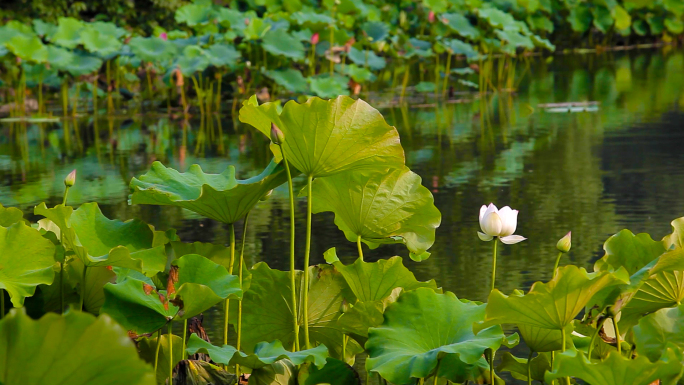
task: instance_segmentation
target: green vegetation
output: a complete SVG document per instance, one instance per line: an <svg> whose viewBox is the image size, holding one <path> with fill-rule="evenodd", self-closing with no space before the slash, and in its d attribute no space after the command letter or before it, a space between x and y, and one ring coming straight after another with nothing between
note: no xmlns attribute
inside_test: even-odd
<svg viewBox="0 0 684 385"><path fill-rule="evenodd" d="M526 239L516 233L518 212L508 207L482 206L479 217L480 231L472 227L470 242L493 245L492 281L477 283L492 288L487 303L473 302L443 291L435 281L419 282L399 257L368 263L364 258L383 243L403 243L406 255L417 261L442 257L428 253L442 218L420 177L408 170L397 130L364 101L343 96L327 101L312 97L305 103L259 103L253 98L246 100L239 117L271 140L272 161L260 175L246 180L236 180L233 165L220 174L204 173L197 165L182 174L157 162L147 174L131 179L131 204L177 206L224 223L229 231L229 247L181 240L174 230L159 231L139 220L123 222L106 218L94 202L72 209L67 192L80 182L73 172L66 177L63 203L50 208L43 202L33 210L42 219L29 227L18 209L0 209L1 289L0 352L15 361L0 360L0 383L78 383L95 377L106 383L164 384L170 378L177 384L211 382L233 384L240 373L251 373L250 384L317 383L359 384L352 365L360 355L366 354L365 370L393 384L412 384L417 381L503 383L498 374L508 372L517 379L567 383L572 377L594 384L646 384L655 380L675 385L684 372L679 325L684 265L684 217L672 221L672 232L659 241L624 229L604 242L605 255L595 263L594 273L567 263L563 256L572 248L571 236L547 241L558 250L545 258L556 263L548 282L536 282L527 292L517 289L506 295L496 288L497 260L497 245L513 248ZM290 271L280 271L263 262L247 267L244 246L248 229L245 224L254 208L269 199L271 190L301 174L308 183L297 197L289 187L290 200L306 199L306 229L291 227L291 239L306 243L303 256L291 251ZM311 215L331 211L337 226L359 251L355 263L344 265L333 248L325 252L325 265L310 264L311 244L316 235ZM211 344L187 324L215 305L223 306L223 344ZM501 352L499 367L492 365L499 349L514 346L522 339L531 351L526 359ZM504 332L503 324L515 326L520 334ZM235 234L235 224L243 225L241 240ZM16 370L27 363L38 370ZM6 296L16 308L7 312ZM178 336L173 324L184 325ZM137 355L129 338L137 342Z"/></svg>

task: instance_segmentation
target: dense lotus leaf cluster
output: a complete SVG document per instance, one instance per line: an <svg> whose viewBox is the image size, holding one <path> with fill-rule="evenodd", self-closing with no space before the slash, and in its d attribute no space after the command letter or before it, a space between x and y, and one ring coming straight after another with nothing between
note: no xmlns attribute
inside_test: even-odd
<svg viewBox="0 0 684 385"><path fill-rule="evenodd" d="M406 165L397 130L387 124L379 112L363 101L343 96L330 100L258 104L255 98L245 102L239 118L278 142L271 145L274 159L260 175L240 181L233 166L219 174L208 174L194 166L183 174L155 162L148 173L131 180L131 204L179 206L227 224L230 243L225 245L180 240L172 228L162 232L139 220L120 221L107 218L93 202L72 209L67 200L51 209L43 202L33 212L43 218L30 225L17 208L0 208L0 358L0 384L114 383L155 384L235 383L246 371L252 384L360 384L361 378L352 365L364 354L366 371L394 384L414 384L429 378L456 383L503 383L501 372L520 380L569 383L571 377L595 385L676 384L683 374L682 287L684 268L684 218L673 220L673 232L658 241L649 236L624 230L608 238L592 272L561 262L572 246L570 233L557 246L560 253L551 280L505 294L493 287L486 304L468 300L442 290L434 280L419 282L400 256L369 263L363 254L390 242L406 245L405 255L418 262L427 259L442 217L430 192ZM291 270L280 271L263 262L246 266L244 243L250 211L269 195L269 191L286 183L294 211L296 199L306 200L307 225L304 256L291 249ZM334 247L324 253L325 264L308 264L315 230L310 227L312 214L333 212L337 226L358 249L358 257L338 257ZM209 340L201 324L202 314L218 304L214 311L223 312L223 343ZM482 214L480 238L494 246L515 231L516 222L494 231ZM496 352L503 347L513 347L522 340L529 351L527 358ZM306 179L306 187L296 196L292 188L292 177ZM235 223L243 224L242 243L236 240ZM66 190L79 180L67 176ZM290 227L292 238L304 230ZM507 333L505 326L514 326L518 333ZM182 333L174 334L173 325L182 326ZM505 216L511 208L496 211Z"/></svg>

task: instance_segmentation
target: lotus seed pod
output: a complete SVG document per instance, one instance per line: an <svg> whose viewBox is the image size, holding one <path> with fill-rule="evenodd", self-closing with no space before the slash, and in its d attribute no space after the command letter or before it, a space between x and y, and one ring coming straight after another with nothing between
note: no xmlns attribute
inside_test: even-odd
<svg viewBox="0 0 684 385"><path fill-rule="evenodd" d="M556 246L558 250L564 253L568 253L571 247L571 232L568 232L564 237L559 240Z"/></svg>

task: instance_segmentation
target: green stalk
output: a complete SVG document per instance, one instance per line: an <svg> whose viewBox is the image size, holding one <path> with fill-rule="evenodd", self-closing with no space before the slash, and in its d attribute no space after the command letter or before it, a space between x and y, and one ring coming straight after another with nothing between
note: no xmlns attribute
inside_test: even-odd
<svg viewBox="0 0 684 385"><path fill-rule="evenodd" d="M614 326L616 338L617 348L618 354L622 355L621 354L620 333L619 334L618 323L613 315L612 320Z"/></svg>
<svg viewBox="0 0 684 385"><path fill-rule="evenodd" d="M494 237L493 258L492 270L491 279L491 287L490 294L495 288L496 270L497 252L497 248L498 238Z"/></svg>
<svg viewBox="0 0 684 385"><path fill-rule="evenodd" d="M244 251L246 240L249 211L245 217L243 227L242 240L239 263L239 272L238 272L240 288L242 291L243 273ZM242 316L242 299L238 303L238 312L237 335L237 340L236 347L239 352L241 345L241 338ZM240 373L240 369L239 364L236 364L236 375L239 379Z"/></svg>
<svg viewBox="0 0 684 385"><path fill-rule="evenodd" d="M307 184L308 191L307 204L307 217L306 240L305 252L304 271L304 296L303 300L304 304L304 330L306 349L310 349L308 318L308 302L309 280L309 266L311 242L312 210L312 185L313 177L309 174Z"/></svg>
<svg viewBox="0 0 684 385"><path fill-rule="evenodd" d="M230 251L229 274L232 275L235 256L235 239L234 224L229 224L230 247ZM226 299L225 302L224 325L224 345L228 345L228 336L229 304L229 299Z"/></svg>
<svg viewBox="0 0 684 385"><path fill-rule="evenodd" d="M149 66L146 66L146 71L148 86L148 96L149 100L152 100L152 84L151 77L149 69Z"/></svg>
<svg viewBox="0 0 684 385"><path fill-rule="evenodd" d="M220 114L221 93L222 74L220 73L219 73L217 89L216 100L216 111Z"/></svg>
<svg viewBox="0 0 684 385"><path fill-rule="evenodd" d="M534 352L531 349L530 352L528 356L527 369L527 375L528 379L527 381L528 385L530 385L532 384L531 371L531 363L532 357Z"/></svg>
<svg viewBox="0 0 684 385"><path fill-rule="evenodd" d="M601 321L597 323L597 327L596 330L593 335L588 349L588 353L587 357L591 360L591 354L596 340L602 327L605 320L605 318L601 320Z"/></svg>
<svg viewBox="0 0 684 385"><path fill-rule="evenodd" d="M201 114L204 114L203 96L203 92L200 85L199 85L197 80L194 75L191 78L195 87L198 99L198 102L200 109Z"/></svg>
<svg viewBox="0 0 684 385"><path fill-rule="evenodd" d="M64 313L64 301L63 284L64 264L65 260L60 263L60 278L59 282L60 288L59 286L60 296L60 314ZM62 204L65 205L67 204L67 200L68 192L70 188L69 186L65 186L65 190ZM60 233L60 243L63 244L63 237ZM66 256L65 259L66 261Z"/></svg>
<svg viewBox="0 0 684 385"><path fill-rule="evenodd" d="M158 365L159 353L161 341L161 330L160 328L157 332L158 336L157 335L157 340L155 356L154 370L155 376L156 378L157 369Z"/></svg>
<svg viewBox="0 0 684 385"><path fill-rule="evenodd" d="M5 313L4 294L5 290L4 289L0 289L0 319L2 319L3 318Z"/></svg>
<svg viewBox="0 0 684 385"><path fill-rule="evenodd" d="M443 96L446 94L447 86L450 75L450 70L452 54L449 52L447 54L447 60L445 78L443 83L443 87L442 92Z"/></svg>
<svg viewBox="0 0 684 385"><path fill-rule="evenodd" d="M172 379L173 365L173 348L172 335L173 337L172 330L172 324L171 320L168 324L168 331L167 335L170 337L168 338L169 342L169 384L173 383Z"/></svg>
<svg viewBox="0 0 684 385"><path fill-rule="evenodd" d="M97 76L96 76L93 81L92 87L93 87L92 93L93 95L93 114L95 115L97 112L97 88L98 90L97 83Z"/></svg>
<svg viewBox="0 0 684 385"><path fill-rule="evenodd" d="M187 319L184 320L183 331L182 347L183 349L181 353L182 353L181 360L184 360L186 352L185 353L186 342L187 326L188 322Z"/></svg>
<svg viewBox="0 0 684 385"><path fill-rule="evenodd" d="M82 284L82 288L80 302L80 310L83 311L84 301L86 290L86 279L87 267L84 263L83 272L83 274L82 279L83 277Z"/></svg>
<svg viewBox="0 0 684 385"><path fill-rule="evenodd" d="M563 254L563 252L559 252L559 253L555 262L553 273L553 276L555 276L557 272L559 265L559 263Z"/></svg>
<svg viewBox="0 0 684 385"><path fill-rule="evenodd" d="M111 79L110 60L107 60L106 65L106 71L107 93L108 113L111 114L113 110L113 102L111 90Z"/></svg>
<svg viewBox="0 0 684 385"><path fill-rule="evenodd" d="M297 309L296 286L295 255L295 210L293 188L291 173L287 159L282 147L282 144L278 144L283 158L283 163L285 166L288 182L289 195L290 215L290 267L291 293L294 331L295 349L297 352L300 348L299 335L298 314Z"/></svg>
<svg viewBox="0 0 684 385"><path fill-rule="evenodd" d="M357 238L357 245L359 256L359 257L363 262L363 253L361 241L361 237L360 234Z"/></svg>
<svg viewBox="0 0 684 385"><path fill-rule="evenodd" d="M566 348L566 335L565 330L561 329L562 337L562 345L561 352L565 352ZM570 385L570 381L569 377L566 377L564 378L567 385Z"/></svg>
<svg viewBox="0 0 684 385"><path fill-rule="evenodd" d="M438 373L440 368L441 360L438 360L435 373L433 380L433 385L437 385L438 379Z"/></svg>
<svg viewBox="0 0 684 385"><path fill-rule="evenodd" d="M410 66L410 60L407 64L402 83L402 87L400 100L402 100L403 101L405 94L409 78Z"/></svg>
<svg viewBox="0 0 684 385"><path fill-rule="evenodd" d="M42 91L43 86L43 82L42 75L41 75L38 86L38 100L39 98L38 107L38 111L39 115L41 115L43 111L43 89Z"/></svg>
<svg viewBox="0 0 684 385"><path fill-rule="evenodd" d="M66 82L65 80L62 84L62 93L63 109L63 113L65 117L67 116L68 112L68 87Z"/></svg>

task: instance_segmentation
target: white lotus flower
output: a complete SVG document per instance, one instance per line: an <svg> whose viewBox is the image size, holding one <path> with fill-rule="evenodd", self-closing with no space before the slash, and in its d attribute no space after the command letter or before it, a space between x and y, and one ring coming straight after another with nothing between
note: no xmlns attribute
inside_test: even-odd
<svg viewBox="0 0 684 385"><path fill-rule="evenodd" d="M517 222L518 210L512 210L508 205L499 210L492 202L489 206L483 205L480 210L479 221L482 232L478 232L479 238L484 241L491 241L494 237L498 237L504 244L514 244L524 240L527 238L517 235L513 235L517 226Z"/></svg>

